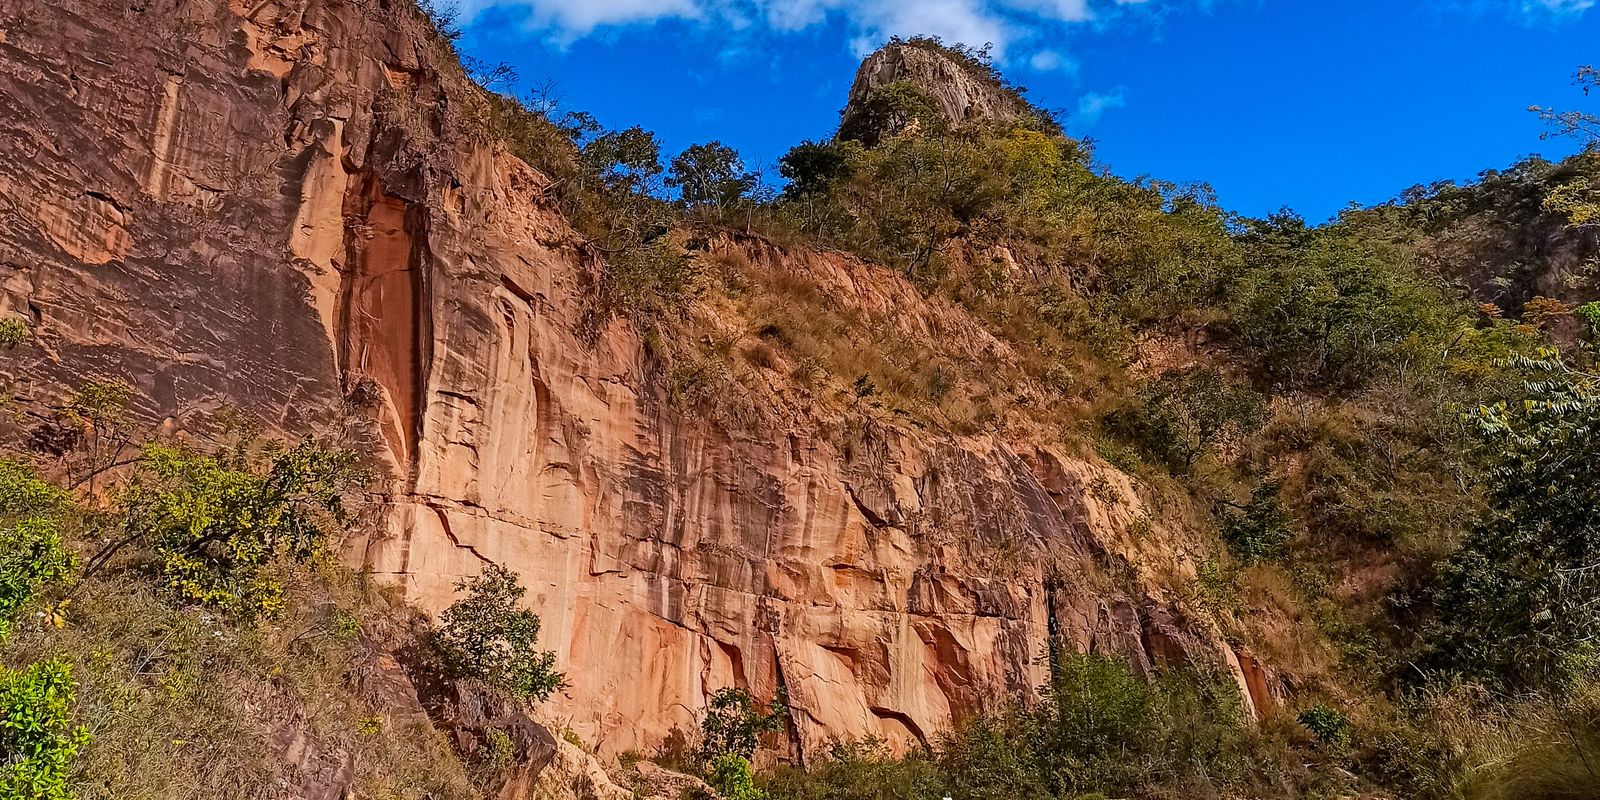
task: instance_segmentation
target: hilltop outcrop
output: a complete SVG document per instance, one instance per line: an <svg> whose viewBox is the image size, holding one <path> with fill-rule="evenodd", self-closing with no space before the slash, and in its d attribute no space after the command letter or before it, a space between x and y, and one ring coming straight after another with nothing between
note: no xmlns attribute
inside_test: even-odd
<svg viewBox="0 0 1600 800"><path fill-rule="evenodd" d="M866 58L858 70L842 113L841 135L873 142L881 137L896 133L911 122L911 118L882 113L878 106L885 93L904 88L923 98L937 121L946 126L1005 122L1041 114L1021 96L1020 90L1005 83L981 54L953 48L929 39L892 42Z"/></svg>

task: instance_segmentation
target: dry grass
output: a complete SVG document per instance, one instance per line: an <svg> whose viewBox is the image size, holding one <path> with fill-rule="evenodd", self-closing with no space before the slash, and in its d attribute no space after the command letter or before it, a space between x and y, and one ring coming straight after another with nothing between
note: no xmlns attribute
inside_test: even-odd
<svg viewBox="0 0 1600 800"><path fill-rule="evenodd" d="M81 800L164 800L195 797L274 798L289 795L297 781L331 780L342 764L349 765L361 797L468 799L480 796L447 743L428 724L404 723L401 711L357 689L354 678L374 655L373 635L392 636L408 612L392 598L343 571L332 567L295 580L285 617L245 628L203 611L174 609L140 575L126 574L88 579L76 589L65 628L23 625L2 650L7 664L58 656L72 662L79 685L78 719L95 734L72 778Z"/></svg>

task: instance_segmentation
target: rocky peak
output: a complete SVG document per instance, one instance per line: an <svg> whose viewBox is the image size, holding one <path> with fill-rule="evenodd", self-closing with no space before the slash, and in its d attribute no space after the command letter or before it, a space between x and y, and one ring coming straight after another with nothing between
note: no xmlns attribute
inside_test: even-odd
<svg viewBox="0 0 1600 800"><path fill-rule="evenodd" d="M896 133L914 124L930 122L954 126L988 122L1003 122L1039 113L1021 95L1018 89L1007 84L989 64L984 53L957 45L952 47L928 38L894 41L866 58L859 69L841 117L840 138L857 139L870 144L885 135ZM907 108L908 100L918 108Z"/></svg>

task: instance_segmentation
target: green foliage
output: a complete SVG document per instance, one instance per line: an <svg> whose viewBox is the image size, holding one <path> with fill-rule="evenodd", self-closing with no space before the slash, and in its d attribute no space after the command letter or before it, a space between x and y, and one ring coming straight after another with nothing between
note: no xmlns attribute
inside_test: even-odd
<svg viewBox="0 0 1600 800"><path fill-rule="evenodd" d="M1119 659L1062 652L1052 658L1053 677L1038 706L982 715L943 739L933 757L953 796L999 800L1040 800L1102 793L1109 797L1154 795L1157 791L1187 796L1252 796L1290 777L1294 767L1282 763L1280 746L1246 726L1237 687L1225 677L1175 670L1152 682L1139 678Z"/></svg>
<svg viewBox="0 0 1600 800"><path fill-rule="evenodd" d="M31 336L31 331L26 320L16 317L6 317L0 320L0 347L8 350L13 349L19 345L25 343Z"/></svg>
<svg viewBox="0 0 1600 800"><path fill-rule="evenodd" d="M62 543L61 526L74 505L66 492L40 478L27 466L13 460L0 460L0 639L8 634L16 613L45 588L69 580L76 570L76 557Z"/></svg>
<svg viewBox="0 0 1600 800"><path fill-rule="evenodd" d="M343 496L362 481L352 452L323 449L311 441L304 441L288 448L272 446L260 463L202 454L182 447L147 445L140 471L117 499L131 537L108 544L91 562L91 568L101 567L121 548L138 541L150 546L158 578L177 601L221 609L247 618L281 612L283 600L282 570L289 565L308 563L324 554L330 538L347 523Z"/></svg>
<svg viewBox="0 0 1600 800"><path fill-rule="evenodd" d="M764 790L775 800L925 800L945 797L952 791L943 772L928 752L914 751L903 758L894 758L881 740L869 739L856 742L835 743L825 757L805 771L794 769L779 770L767 783Z"/></svg>
<svg viewBox="0 0 1600 800"><path fill-rule="evenodd" d="M1139 445L1145 452L1179 474L1189 472L1200 458L1227 444L1243 441L1256 431L1264 420L1264 401L1250 387L1231 384L1215 369L1197 367L1169 374L1141 389L1132 401L1109 416L1106 425L1112 431Z"/></svg>
<svg viewBox="0 0 1600 800"><path fill-rule="evenodd" d="M764 735L783 730L788 721L787 693L780 687L776 696L763 707L757 703L748 690L740 688L726 688L719 690L712 695L705 715L701 722L700 740L697 747L697 759L708 764L726 754L748 759L752 758Z"/></svg>
<svg viewBox="0 0 1600 800"><path fill-rule="evenodd" d="M779 160L780 175L790 182L785 190L785 196L791 198L810 196L825 192L829 187L851 177L855 164L862 156L861 148L847 141L834 140L823 142L805 141L794 147Z"/></svg>
<svg viewBox="0 0 1600 800"><path fill-rule="evenodd" d="M1032 716L1018 710L1010 710L1003 713L979 716L960 729L949 734L940 743L936 762L947 775L953 795L976 800L1040 800L1053 797L1039 766L1040 753L1035 741L1038 735Z"/></svg>
<svg viewBox="0 0 1600 800"><path fill-rule="evenodd" d="M1316 705L1302 711L1297 717L1297 721L1325 744L1342 745L1349 741L1351 727L1350 720L1343 713L1324 705Z"/></svg>
<svg viewBox="0 0 1600 800"><path fill-rule="evenodd" d="M91 739L88 730L71 722L76 688L70 665L58 660L37 662L19 671L0 667L0 797L4 800L70 800L74 796L66 783L80 751Z"/></svg>
<svg viewBox="0 0 1600 800"><path fill-rule="evenodd" d="M65 409L70 418L95 428L107 428L122 422L126 417L129 405L135 394L133 387L122 380L92 380L79 387L66 404Z"/></svg>
<svg viewBox="0 0 1600 800"><path fill-rule="evenodd" d="M498 565L490 565L479 576L461 581L456 585L457 594L466 593L441 614L441 626L434 639L444 667L453 677L476 679L524 698L541 702L564 685L564 675L556 670L554 653L537 649L540 621L537 615L518 606L526 592L515 572Z"/></svg>
<svg viewBox="0 0 1600 800"><path fill-rule="evenodd" d="M1230 288L1230 312L1239 340L1257 354L1263 372L1282 386L1322 385L1339 388L1360 387L1385 370L1414 361L1444 334L1438 294L1409 272L1404 250L1364 233L1357 222L1311 230L1296 216L1282 214L1251 224L1244 238L1247 266Z"/></svg>
<svg viewBox="0 0 1600 800"><path fill-rule="evenodd" d="M721 800L765 800L767 794L756 787L751 763L747 758L733 753L724 752L718 755L711 762L707 780L708 784L716 790Z"/></svg>
<svg viewBox="0 0 1600 800"><path fill-rule="evenodd" d="M361 634L361 623L359 617L351 611L343 609L337 609L331 616L329 623L330 633L337 638L343 640L353 640Z"/></svg>
<svg viewBox="0 0 1600 800"><path fill-rule="evenodd" d="M1283 555L1284 547L1292 536L1290 521L1279 500L1280 485L1274 482L1264 482L1252 491L1252 499L1240 512L1227 515L1223 521L1221 532L1224 541L1235 558L1247 565L1277 560Z"/></svg>
<svg viewBox="0 0 1600 800"><path fill-rule="evenodd" d="M598 132L581 147L581 161L605 190L614 193L650 193L663 172L660 145L654 133L637 126L621 130ZM585 117L576 123L580 131L598 130L598 125Z"/></svg>
<svg viewBox="0 0 1600 800"><path fill-rule="evenodd" d="M838 135L839 140L860 142L873 147L883 139L913 128L924 133L937 133L943 121L934 107L933 101L911 81L898 81L879 88L849 110L849 114L842 120Z"/></svg>
<svg viewBox="0 0 1600 800"><path fill-rule="evenodd" d="M1038 739L1031 745L1038 750L1042 777L1052 796L1071 796L1090 791L1114 791L1135 785L1144 767L1139 750L1152 740L1156 730L1157 698L1153 687L1132 673L1124 663L1091 655L1059 654L1056 659L1044 702L1032 720Z"/></svg>
<svg viewBox="0 0 1600 800"><path fill-rule="evenodd" d="M1600 472L1600 378L1569 369L1552 350L1535 359L1519 358L1515 363L1527 373L1526 397L1520 404L1502 403L1481 407L1469 418L1478 430L1485 469L1486 513L1442 569L1434 592L1439 621L1432 637L1438 664L1466 676L1516 688L1566 688L1575 680L1594 673L1600 662L1600 617L1592 612L1600 602L1600 577L1593 566L1600 562L1600 485L1592 477Z"/></svg>
<svg viewBox="0 0 1600 800"><path fill-rule="evenodd" d="M691 207L708 207L723 209L738 203L757 183L756 176L746 171L743 162L735 150L717 141L692 145L672 160L667 179L667 186L681 190L682 202Z"/></svg>
<svg viewBox="0 0 1600 800"><path fill-rule="evenodd" d="M1583 304L1573 311L1583 324L1585 332L1591 342L1600 342L1600 301Z"/></svg>
<svg viewBox="0 0 1600 800"><path fill-rule="evenodd" d="M669 312L679 312L689 295L691 271L685 254L669 235L682 220L681 213L662 197L664 171L659 141L655 134L637 126L609 131L588 113L572 112L554 117L554 106L535 97L517 100L499 95L488 95L490 129L518 156L551 180L547 190L569 222L585 236L605 261L607 268L602 288L605 313L623 311L642 323Z"/></svg>

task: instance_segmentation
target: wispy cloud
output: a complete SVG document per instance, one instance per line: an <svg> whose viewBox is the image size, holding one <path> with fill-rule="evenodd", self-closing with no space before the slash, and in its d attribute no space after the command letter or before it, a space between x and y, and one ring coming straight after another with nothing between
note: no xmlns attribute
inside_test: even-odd
<svg viewBox="0 0 1600 800"><path fill-rule="evenodd" d="M1522 0L1521 6L1524 14L1547 15L1559 18L1568 18L1580 16L1596 5L1596 0Z"/></svg>
<svg viewBox="0 0 1600 800"><path fill-rule="evenodd" d="M1071 62L1038 42L1050 33L1078 23L1098 21L1144 4L1147 0L460 0L460 9L467 20L492 7L523 11L528 28L557 42L570 42L605 28L670 21L700 22L710 26L776 32L796 32L832 21L842 22L849 32L849 46L859 54L871 50L889 36L926 34L975 46L993 44L996 58L1007 59L1013 46L1022 45L1024 61L1043 60L1037 69L1059 69Z"/></svg>
<svg viewBox="0 0 1600 800"><path fill-rule="evenodd" d="M1597 5L1597 0L1432 0L1431 7L1445 12L1495 16L1504 15L1529 23L1561 23L1577 21Z"/></svg>
<svg viewBox="0 0 1600 800"><path fill-rule="evenodd" d="M1101 93L1093 92L1083 95L1079 100L1076 111L1071 120L1076 128L1080 129L1094 126L1108 110L1122 108L1125 104L1125 95L1121 89L1110 93Z"/></svg>
<svg viewBox="0 0 1600 800"><path fill-rule="evenodd" d="M1033 70L1041 72L1055 72L1076 73L1079 66L1076 60L1053 49L1046 49L1034 53L1030 58L1028 63Z"/></svg>

